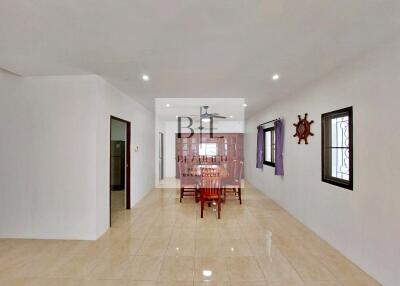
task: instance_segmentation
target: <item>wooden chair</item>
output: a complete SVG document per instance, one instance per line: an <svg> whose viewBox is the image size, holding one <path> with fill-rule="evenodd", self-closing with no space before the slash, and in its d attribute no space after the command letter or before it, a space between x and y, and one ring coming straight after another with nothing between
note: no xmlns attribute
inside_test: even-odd
<svg viewBox="0 0 400 286"><path fill-rule="evenodd" d="M227 193L231 192L238 196L238 197L240 204L242 204L241 193L241 183L243 168L243 161L234 160L230 162L229 161L227 168L229 175L228 177L223 180L224 200L225 202Z"/></svg>
<svg viewBox="0 0 400 286"><path fill-rule="evenodd" d="M180 163L179 163L180 185L180 202L182 202L183 197L186 196L194 196L196 201L197 201L198 186L197 179L191 171L192 168L191 165L182 162Z"/></svg>
<svg viewBox="0 0 400 286"><path fill-rule="evenodd" d="M221 178L219 174L212 171L210 173L202 171L202 174L200 188L201 215L201 218L203 218L204 205L206 201L216 201L218 209L217 211L218 215L218 219L220 219L221 212L222 190Z"/></svg>

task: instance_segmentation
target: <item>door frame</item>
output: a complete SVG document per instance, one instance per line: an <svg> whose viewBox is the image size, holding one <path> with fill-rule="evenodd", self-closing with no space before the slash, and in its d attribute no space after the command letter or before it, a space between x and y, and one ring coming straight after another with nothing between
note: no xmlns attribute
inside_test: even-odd
<svg viewBox="0 0 400 286"><path fill-rule="evenodd" d="M125 186L125 205L126 209L131 209L131 171L130 173L131 167L131 122L117 117L110 114L110 124L109 155L109 208L110 228L111 226L111 144L112 140L111 136L112 124L112 120L116 120L121 122L126 123L126 146L125 167L125 181L126 179Z"/></svg>
<svg viewBox="0 0 400 286"><path fill-rule="evenodd" d="M159 132L159 163L158 161L159 167L159 181L163 180L164 178L164 141L164 134L163 132Z"/></svg>

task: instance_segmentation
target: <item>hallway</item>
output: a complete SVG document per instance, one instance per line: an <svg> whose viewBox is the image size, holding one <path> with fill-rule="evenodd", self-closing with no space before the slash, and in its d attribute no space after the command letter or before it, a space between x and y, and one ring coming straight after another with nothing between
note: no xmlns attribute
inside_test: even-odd
<svg viewBox="0 0 400 286"><path fill-rule="evenodd" d="M243 192L243 205L239 206L238 201L231 197L223 206L221 220L217 220L212 208L207 208L204 219L200 219L199 208L191 198L186 198L180 205L178 189L154 189L132 209L119 211L113 214L113 227L97 241L18 240L14 239L0 239L0 285L38 285L42 286L49 285L116 285L120 286L171 285L292 286L363 286L380 285L297 221L279 206L251 186L247 186Z"/></svg>

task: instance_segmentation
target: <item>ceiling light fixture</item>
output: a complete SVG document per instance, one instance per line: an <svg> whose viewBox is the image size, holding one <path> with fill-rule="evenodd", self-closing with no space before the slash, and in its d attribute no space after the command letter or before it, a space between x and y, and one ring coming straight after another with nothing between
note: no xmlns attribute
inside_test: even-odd
<svg viewBox="0 0 400 286"><path fill-rule="evenodd" d="M233 115L230 115L231 120L233 117Z"/></svg>
<svg viewBox="0 0 400 286"><path fill-rule="evenodd" d="M280 75L278 74L274 74L272 77L273 80L275 81L279 79L280 77Z"/></svg>
<svg viewBox="0 0 400 286"><path fill-rule="evenodd" d="M168 102L166 105L166 107L170 107L171 106Z"/></svg>
<svg viewBox="0 0 400 286"><path fill-rule="evenodd" d="M247 104L245 103L244 102L243 107L247 107Z"/></svg>
<svg viewBox="0 0 400 286"><path fill-rule="evenodd" d="M204 277L211 277L212 275L212 271L210 270L203 270L202 273Z"/></svg>
<svg viewBox="0 0 400 286"><path fill-rule="evenodd" d="M210 118L203 118L202 121L205 122L210 122L211 121Z"/></svg>
<svg viewBox="0 0 400 286"><path fill-rule="evenodd" d="M147 74L143 74L142 77L143 81L149 81L149 76Z"/></svg>

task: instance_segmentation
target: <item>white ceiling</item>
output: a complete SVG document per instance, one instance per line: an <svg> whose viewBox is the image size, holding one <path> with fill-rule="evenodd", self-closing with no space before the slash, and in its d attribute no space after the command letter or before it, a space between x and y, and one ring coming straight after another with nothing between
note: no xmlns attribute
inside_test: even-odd
<svg viewBox="0 0 400 286"><path fill-rule="evenodd" d="M396 0L177 0L69 0L65 1L43 0L0 0L0 67L20 75L54 75L94 73L102 76L149 108L153 109L155 97L210 97L245 98L249 106L247 111L251 113L309 83L356 56L384 43L400 33L400 1ZM270 78L275 71L281 74L281 79L275 83ZM141 79L142 72L150 75L150 82L144 83Z"/></svg>
<svg viewBox="0 0 400 286"><path fill-rule="evenodd" d="M208 113L219 113L219 115L226 116L226 119L221 119L215 118L214 121L243 121L244 117L245 107L243 107L244 99L242 98L184 98L186 99L178 98L157 98L155 102L155 111L158 119L166 121L176 121L176 116L187 116L192 118L193 120L198 121L200 113L200 106L209 106ZM168 103L169 107L166 107Z"/></svg>

